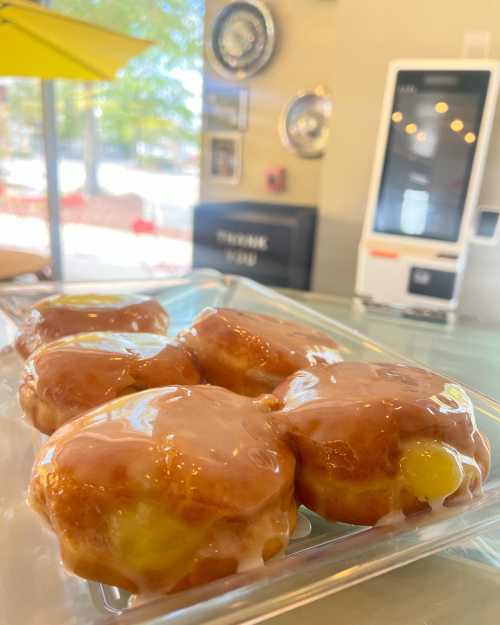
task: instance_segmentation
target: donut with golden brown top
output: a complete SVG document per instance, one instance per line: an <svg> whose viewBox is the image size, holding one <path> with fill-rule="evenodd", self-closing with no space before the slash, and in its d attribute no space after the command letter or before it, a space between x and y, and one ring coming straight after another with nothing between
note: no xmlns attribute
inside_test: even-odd
<svg viewBox="0 0 500 625"><path fill-rule="evenodd" d="M245 312L233 309L221 308L204 310L195 321L191 329L182 333L180 338L194 354L199 363L204 377L209 383L219 385L246 396L256 396L263 393L269 393L289 375L300 369L320 364L329 364L342 360L337 343L325 334L309 327L267 315Z"/></svg>
<svg viewBox="0 0 500 625"><path fill-rule="evenodd" d="M270 396L253 400L214 386L170 387L146 391L110 402L60 428L41 449L34 465L30 490L30 502L48 521L59 541L63 562L69 570L85 578L124 588L136 594L163 593L193 586L258 565L285 547L295 522L296 510L293 491L294 457L286 445L278 439L266 419L276 400Z"/></svg>
<svg viewBox="0 0 500 625"><path fill-rule="evenodd" d="M189 352L175 340L155 334L133 333L96 332L69 336L42 346L26 360L19 395L20 404L25 414L37 429L49 435L66 422L112 399L146 389L177 384L189 385L201 383L200 375Z"/></svg>
<svg viewBox="0 0 500 625"><path fill-rule="evenodd" d="M277 422L285 431L296 454L297 464L296 486L298 499L311 509L330 520L371 526L387 515L407 514L457 500L464 500L480 492L482 483L487 477L490 459L489 443L476 427L471 400L462 388L440 376L418 368L401 365L344 362L297 372L275 390L275 394L282 402L283 410L274 414Z"/></svg>
<svg viewBox="0 0 500 625"><path fill-rule="evenodd" d="M147 296L112 294L84 294L80 295L58 295L46 298L38 302L30 309L21 325L16 341L16 348L21 357L26 358L39 347L54 340L77 333L101 331L130 332L143 332L166 335L168 327L168 314L158 301Z"/></svg>

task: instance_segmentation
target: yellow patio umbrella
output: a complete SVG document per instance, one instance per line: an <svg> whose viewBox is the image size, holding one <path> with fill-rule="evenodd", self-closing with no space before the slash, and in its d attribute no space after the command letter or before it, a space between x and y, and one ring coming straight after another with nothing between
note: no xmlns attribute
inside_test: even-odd
<svg viewBox="0 0 500 625"><path fill-rule="evenodd" d="M0 0L0 75L15 77L36 77L42 79L42 97L50 239L53 279L62 279L62 258L60 236L60 219L57 140L53 79L68 79L89 81L112 80L118 70L132 58L150 46L152 42L127 36L89 23L62 15L28 0Z"/></svg>
<svg viewBox="0 0 500 625"><path fill-rule="evenodd" d="M11 76L27 76L48 79L60 78L86 80L113 80L117 71L131 59L151 45L150 41L129 37L116 32L59 14L27 0L0 0L0 75Z"/></svg>

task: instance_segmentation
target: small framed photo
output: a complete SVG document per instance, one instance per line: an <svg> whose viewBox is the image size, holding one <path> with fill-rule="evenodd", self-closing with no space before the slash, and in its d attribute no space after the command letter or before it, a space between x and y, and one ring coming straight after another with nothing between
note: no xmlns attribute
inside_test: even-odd
<svg viewBox="0 0 500 625"><path fill-rule="evenodd" d="M221 133L208 136L208 172L211 180L229 184L238 184L241 178L242 144L242 135L237 133Z"/></svg>
<svg viewBox="0 0 500 625"><path fill-rule="evenodd" d="M205 128L207 132L243 132L247 129L248 107L248 92L247 88L228 86L211 85L206 89L205 100Z"/></svg>

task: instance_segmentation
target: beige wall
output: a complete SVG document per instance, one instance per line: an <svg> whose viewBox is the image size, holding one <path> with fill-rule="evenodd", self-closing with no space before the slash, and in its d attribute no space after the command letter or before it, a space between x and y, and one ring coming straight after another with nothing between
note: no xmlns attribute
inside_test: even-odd
<svg viewBox="0 0 500 625"><path fill-rule="evenodd" d="M401 58L456 58L462 56L464 33L474 31L492 31L490 57L500 59L500 0L340 0L266 0L276 17L278 32L278 48L272 62L262 73L242 83L250 88L250 107L249 128L244 137L242 182L235 187L207 180L205 158L203 158L201 196L203 200L253 199L260 201L319 205L320 216L313 284L316 290L346 295L353 294L358 246L363 220L387 69L390 60ZM300 159L287 151L279 141L277 123L284 106L298 90L315 86L324 83L333 95L333 113L330 144L327 155L322 160L310 161ZM500 124L500 111L493 132L480 202L500 205ZM269 194L264 189L263 172L269 165L283 165L288 168L289 186L286 194ZM207 25L227 0L207 0ZM206 62L206 71L213 76L213 71Z"/></svg>
<svg viewBox="0 0 500 625"><path fill-rule="evenodd" d="M496 0L476 0L469 2L457 0L336 0L335 33L330 53L334 111L330 149L322 164L320 196L321 221L318 235L313 289L351 296L354 286L357 251L362 226L388 62L398 58L456 58L462 55L464 33L470 31L492 31L491 57L500 59L500 2ZM481 198L483 202L500 205L500 112L494 127Z"/></svg>
<svg viewBox="0 0 500 625"><path fill-rule="evenodd" d="M201 197L202 201L250 199L258 201L313 205L317 205L321 161L300 159L283 147L279 138L277 125L281 113L288 102L299 90L312 88L330 82L334 31L335 2L328 0L266 0L276 19L278 44L274 57L266 68L254 77L240 83L249 89L250 104L248 130L243 135L243 164L241 184L233 186L210 181L207 175L206 149L207 137L203 138ZM288 189L286 193L273 194L266 191L264 184L264 171L270 166L285 166L288 171ZM210 25L220 9L227 4L227 0L206 0L206 24ZM205 62L205 72L224 84L224 80L215 74L209 63Z"/></svg>

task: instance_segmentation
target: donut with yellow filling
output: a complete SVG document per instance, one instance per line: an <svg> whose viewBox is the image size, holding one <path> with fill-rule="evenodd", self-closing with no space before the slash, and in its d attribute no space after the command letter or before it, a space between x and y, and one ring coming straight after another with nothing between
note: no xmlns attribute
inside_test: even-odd
<svg viewBox="0 0 500 625"><path fill-rule="evenodd" d="M229 308L209 309L205 310L198 316L190 330L183 332L180 338L193 353L199 362L204 377L209 383L221 386L243 395L254 396L264 393L269 393L285 378L299 369L321 364L329 364L342 360L337 343L326 334L309 327L267 315L245 312Z"/></svg>
<svg viewBox="0 0 500 625"><path fill-rule="evenodd" d="M489 443L476 427L472 403L462 388L440 376L422 369L402 365L344 362L329 366L312 368L297 372L280 385L273 393L282 401L282 410L274 413L274 418L295 451L297 462L296 485L298 499L311 509L330 520L371 526L387 515L407 514L457 500L467 499L480 492L482 483L487 477L490 459Z"/></svg>
<svg viewBox="0 0 500 625"><path fill-rule="evenodd" d="M220 388L207 386L175 386L145 391L112 401L61 427L40 450L33 469L30 491L30 504L46 518L58 538L64 564L71 571L85 578L124 588L136 594L165 593L194 586L258 565L285 547L295 522L296 509L293 490L294 456L266 421L275 401L271 396L253 400Z"/></svg>
<svg viewBox="0 0 500 625"><path fill-rule="evenodd" d="M108 331L123 332L143 332L166 335L168 327L168 314L158 301L152 298L140 295L102 294L84 294L79 295L57 295L40 300L28 311L20 327L15 343L18 353L25 359L40 346L57 339L82 332Z"/></svg>
<svg viewBox="0 0 500 625"><path fill-rule="evenodd" d="M25 414L37 429L46 434L51 434L64 423L95 407L112 399L146 389L177 384L198 384L202 379L189 352L175 340L155 334L136 333L95 332L72 335L42 346L25 361L23 376L19 391L20 404Z"/></svg>

